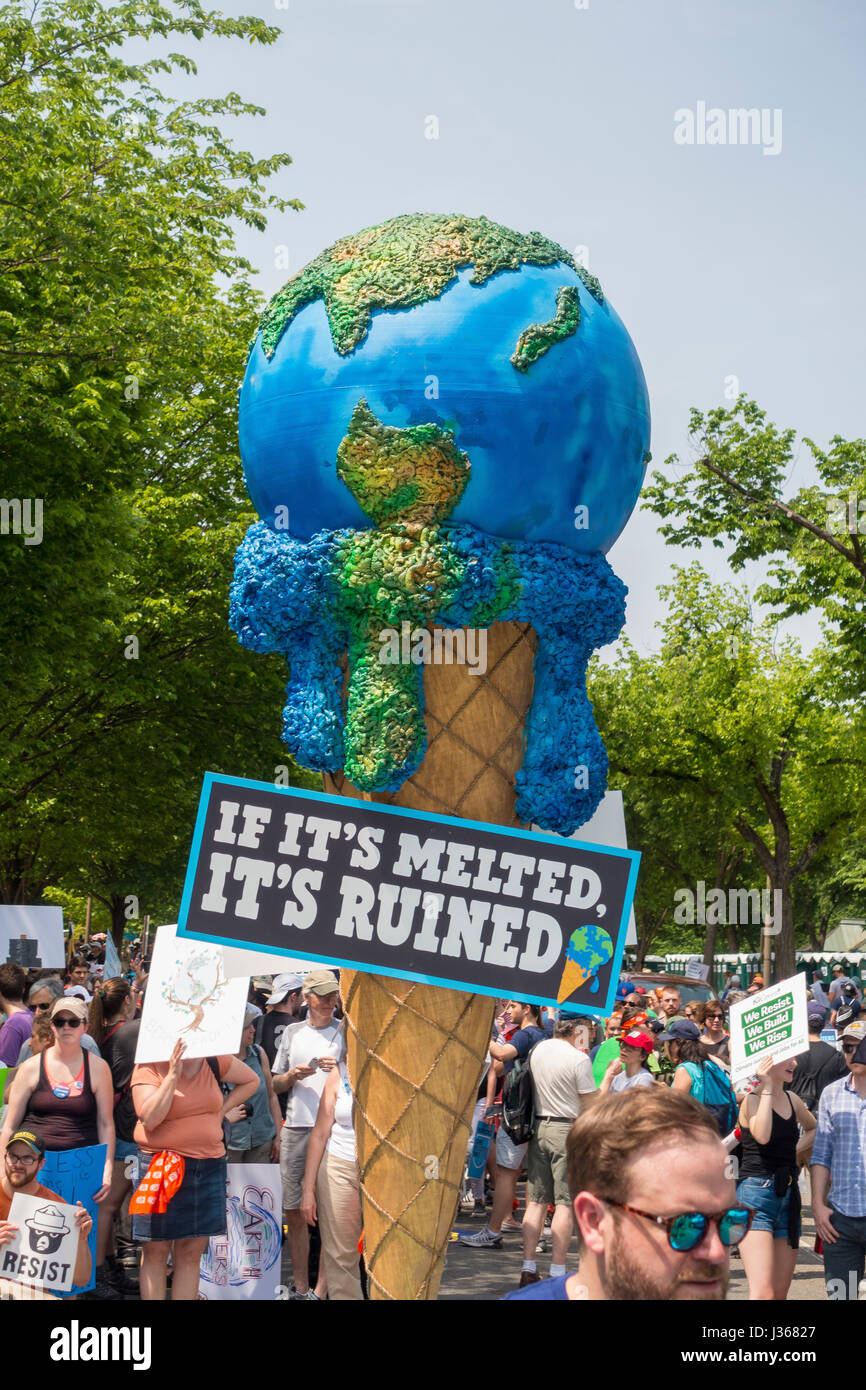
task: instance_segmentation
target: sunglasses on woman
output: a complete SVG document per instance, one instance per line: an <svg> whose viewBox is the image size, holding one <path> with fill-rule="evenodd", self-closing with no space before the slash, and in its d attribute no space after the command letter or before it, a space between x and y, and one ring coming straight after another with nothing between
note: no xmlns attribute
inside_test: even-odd
<svg viewBox="0 0 866 1390"><path fill-rule="evenodd" d="M52 1021L55 1026L59 1028L66 1028L64 1027L76 1028L83 1025L84 1021L80 1019L74 1018L67 1016L56 1016Z"/></svg>
<svg viewBox="0 0 866 1390"><path fill-rule="evenodd" d="M642 1217L665 1229L671 1249L680 1253L691 1251L699 1245L710 1225L716 1225L722 1244L727 1247L738 1244L748 1232L754 1215L753 1209L742 1206L734 1206L718 1214L689 1213L666 1218L637 1209L629 1205L607 1199L601 1199L609 1205Z"/></svg>

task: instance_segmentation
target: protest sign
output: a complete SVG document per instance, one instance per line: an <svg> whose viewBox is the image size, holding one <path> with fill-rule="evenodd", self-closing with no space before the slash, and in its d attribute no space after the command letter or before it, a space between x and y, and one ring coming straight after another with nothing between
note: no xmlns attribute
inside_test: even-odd
<svg viewBox="0 0 866 1390"><path fill-rule="evenodd" d="M63 915L60 906L26 906L0 905L0 963L7 962L18 964L24 969L57 968L65 966L65 952L63 938Z"/></svg>
<svg viewBox="0 0 866 1390"><path fill-rule="evenodd" d="M113 941L110 936L107 936L105 944L105 957L103 978L107 980L119 977L122 973L122 967L119 955Z"/></svg>
<svg viewBox="0 0 866 1390"><path fill-rule="evenodd" d="M272 1301L276 1299L281 1274L282 1212L282 1191L279 1165L228 1163L226 1169L227 1231L225 1235L211 1237L208 1248L201 1260L199 1294L207 1301L243 1300Z"/></svg>
<svg viewBox="0 0 866 1390"><path fill-rule="evenodd" d="M167 1061L179 1037L186 1043L185 1060L234 1053L239 1050L248 988L248 978L227 979L224 971L221 950L217 947L178 938L175 924L160 926L156 932L135 1057L136 1063Z"/></svg>
<svg viewBox="0 0 866 1390"><path fill-rule="evenodd" d="M77 1208L42 1196L29 1196L16 1191L11 1201L8 1221L19 1229L0 1249L0 1277L61 1293L69 1293L74 1289L73 1276L79 1241L75 1220ZM43 1180L40 1172L40 1185L49 1186Z"/></svg>
<svg viewBox="0 0 866 1390"><path fill-rule="evenodd" d="M45 1187L61 1196L66 1203L74 1204L80 1201L91 1217L93 1223L89 1238L92 1266L90 1281L86 1285L74 1287L73 1292L78 1293L92 1289L95 1283L96 1255L96 1236L98 1209L94 1197L103 1184L104 1170L107 1150L104 1144L75 1149L45 1152L45 1161L39 1171L39 1182Z"/></svg>
<svg viewBox="0 0 866 1390"><path fill-rule="evenodd" d="M252 950L223 947L222 952L226 977L233 978L239 976L249 977L263 975L275 975L281 973L297 973L303 976L320 963L281 954L270 954Z"/></svg>
<svg viewBox="0 0 866 1390"><path fill-rule="evenodd" d="M710 966L702 962L699 958L695 957L690 959L686 964L685 973L686 978L700 981L705 983L709 980Z"/></svg>
<svg viewBox="0 0 866 1390"><path fill-rule="evenodd" d="M755 1072L759 1063L769 1055L776 1063L808 1051L808 1035L805 976L800 973L731 1006L729 1023L730 1035L731 1080L735 1088Z"/></svg>
<svg viewBox="0 0 866 1390"><path fill-rule="evenodd" d="M498 997L528 999L553 1006L567 1002L570 1012L608 1014L615 995L640 856L633 851L304 791L206 774L180 913L179 937L268 951L279 948L294 956Z"/></svg>

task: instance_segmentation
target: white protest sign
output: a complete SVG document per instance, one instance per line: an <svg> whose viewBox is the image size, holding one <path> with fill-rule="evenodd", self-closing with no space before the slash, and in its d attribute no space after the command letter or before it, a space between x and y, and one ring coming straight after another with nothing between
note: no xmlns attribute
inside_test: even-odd
<svg viewBox="0 0 866 1390"><path fill-rule="evenodd" d="M768 1055L776 1063L808 1051L807 990L805 974L799 973L732 1006L730 1012L731 1082L736 1087L755 1073L759 1063Z"/></svg>
<svg viewBox="0 0 866 1390"><path fill-rule="evenodd" d="M686 978L693 979L706 983L709 978L710 966L704 963L698 958L692 958L686 963L685 974Z"/></svg>
<svg viewBox="0 0 866 1390"><path fill-rule="evenodd" d="M30 1196L19 1193L13 1194L8 1221L18 1227L16 1234L0 1248L0 1276L14 1281L49 1289L54 1292L67 1292L73 1288L73 1275L80 1237L75 1222L77 1208L43 1196Z"/></svg>
<svg viewBox="0 0 866 1390"><path fill-rule="evenodd" d="M221 948L210 944L177 938L175 925L163 925L156 931L135 1059L136 1063L168 1061L179 1036L186 1044L185 1059L231 1054L239 1051L248 989L248 978L228 979L225 974Z"/></svg>
<svg viewBox="0 0 866 1390"><path fill-rule="evenodd" d="M66 958L63 937L63 914L60 906L33 906L1 905L0 910L0 963L9 962L20 965L23 969L54 968L64 966Z"/></svg>
<svg viewBox="0 0 866 1390"><path fill-rule="evenodd" d="M210 1237L208 1249L201 1259L199 1293L207 1301L246 1300L275 1301L279 1287L282 1233L282 1189L279 1165L230 1163L226 1165L227 1234Z"/></svg>
<svg viewBox="0 0 866 1390"><path fill-rule="evenodd" d="M296 973L304 976L317 967L317 963L307 958L302 959L294 956L259 952L247 949L222 946L225 975L229 978L241 976L248 978L289 973Z"/></svg>

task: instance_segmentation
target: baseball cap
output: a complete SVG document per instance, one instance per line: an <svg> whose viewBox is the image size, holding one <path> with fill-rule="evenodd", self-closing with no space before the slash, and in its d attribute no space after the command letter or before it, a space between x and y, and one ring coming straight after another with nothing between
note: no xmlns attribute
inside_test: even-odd
<svg viewBox="0 0 866 1390"><path fill-rule="evenodd" d="M17 1141L26 1144L32 1151L41 1156L45 1151L45 1147L43 1139L36 1131L28 1129L18 1129L11 1137L8 1142L7 1147Z"/></svg>
<svg viewBox="0 0 866 1390"><path fill-rule="evenodd" d="M311 971L303 980L303 988L305 992L315 992L319 997L339 992L339 982L332 971L322 968Z"/></svg>
<svg viewBox="0 0 866 1390"><path fill-rule="evenodd" d="M756 974L752 979L751 984L759 984L763 985L764 981L762 975Z"/></svg>
<svg viewBox="0 0 866 1390"><path fill-rule="evenodd" d="M823 1027L827 1017L827 1011L819 1005L810 1005L807 1010L807 1014L808 1022L819 1028Z"/></svg>
<svg viewBox="0 0 866 1390"><path fill-rule="evenodd" d="M632 991L630 986L627 983L623 982L618 985L616 993L616 998L624 1001Z"/></svg>
<svg viewBox="0 0 866 1390"><path fill-rule="evenodd" d="M840 1040L849 1039L852 1041L861 1042L866 1040L866 1021L860 1019L856 1019L846 1024L839 1036Z"/></svg>
<svg viewBox="0 0 866 1390"><path fill-rule="evenodd" d="M649 1052L653 1050L655 1045L653 1037L646 1032L639 1029L635 1029L621 1036L620 1043L626 1043L636 1048L640 1048Z"/></svg>
<svg viewBox="0 0 866 1390"><path fill-rule="evenodd" d="M700 1040L700 1031L697 1025L690 1020L684 1019L675 1019L665 1031L659 1035L661 1041L676 1040Z"/></svg>
<svg viewBox="0 0 866 1390"><path fill-rule="evenodd" d="M82 986L74 985L66 987L65 992L66 997L74 998L82 1002L86 1003L88 999L88 991Z"/></svg>
<svg viewBox="0 0 866 1390"><path fill-rule="evenodd" d="M268 1005L274 1005L284 1001L290 993L301 990L303 986L303 982L299 974L294 973L281 973L274 977L270 995L266 1001Z"/></svg>
<svg viewBox="0 0 866 1390"><path fill-rule="evenodd" d="M85 1003L76 996L65 995L58 998L52 1006L50 1015L52 1019L61 1012L67 1013L81 1020L86 1021L88 1013Z"/></svg>

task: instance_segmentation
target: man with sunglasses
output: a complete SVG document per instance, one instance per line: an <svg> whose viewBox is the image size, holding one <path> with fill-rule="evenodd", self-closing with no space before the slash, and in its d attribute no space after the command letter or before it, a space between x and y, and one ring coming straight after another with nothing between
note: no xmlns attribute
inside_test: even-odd
<svg viewBox="0 0 866 1390"><path fill-rule="evenodd" d="M34 1129L19 1129L9 1138L4 1159L4 1170L0 1177L0 1249L15 1236L18 1228L9 1221L12 1200L16 1193L62 1203L64 1199L38 1182L38 1174L45 1161L45 1148L41 1135ZM73 1279L76 1284L85 1285L90 1281L91 1259L88 1238L92 1225L92 1219L79 1201L76 1222L79 1238ZM34 1287L0 1278L0 1299L25 1299L37 1296Z"/></svg>
<svg viewBox="0 0 866 1390"><path fill-rule="evenodd" d="M572 1127L567 1144L569 1184L578 1231L580 1261L577 1273L543 1281L507 1295L507 1299L680 1301L685 1300L724 1300L728 1288L730 1248L744 1238L751 1222L752 1211L737 1204L733 1179L728 1174L727 1157L711 1115L689 1096L660 1087L634 1089L602 1099Z"/></svg>
<svg viewBox="0 0 866 1390"><path fill-rule="evenodd" d="M866 1022L858 1019L848 1024L839 1038L849 1075L831 1083L821 1094L818 1109L818 1125L811 1159L812 1207L818 1233L823 1243L823 1255L828 1297L834 1300L857 1300L859 1283L866 1273Z"/></svg>

